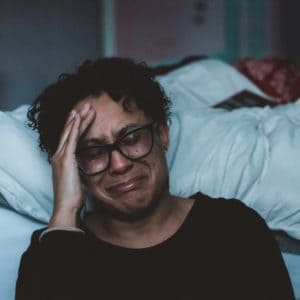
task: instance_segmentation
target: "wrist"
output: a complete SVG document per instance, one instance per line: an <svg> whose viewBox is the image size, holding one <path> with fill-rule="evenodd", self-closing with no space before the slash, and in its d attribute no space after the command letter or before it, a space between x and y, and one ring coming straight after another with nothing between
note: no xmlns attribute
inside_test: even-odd
<svg viewBox="0 0 300 300"><path fill-rule="evenodd" d="M57 227L68 227L79 228L79 217L80 209L54 209L53 213L49 221L48 228Z"/></svg>
<svg viewBox="0 0 300 300"><path fill-rule="evenodd" d="M39 237L39 242L42 242L45 235L46 236L48 233L53 232L62 231L75 233L79 233L83 234L85 233L82 229L71 227L50 227L52 228L48 228L41 232L40 236Z"/></svg>

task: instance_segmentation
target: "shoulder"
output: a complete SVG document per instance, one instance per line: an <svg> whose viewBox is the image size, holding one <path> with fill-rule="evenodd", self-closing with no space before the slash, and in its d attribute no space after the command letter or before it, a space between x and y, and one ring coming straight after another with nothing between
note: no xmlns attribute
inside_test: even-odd
<svg viewBox="0 0 300 300"><path fill-rule="evenodd" d="M195 212L198 211L195 215L201 215L205 222L202 227L201 238L204 236L207 245L209 245L209 253L214 252L214 260L218 260L219 266L224 266L225 275L233 274L239 283L237 287L242 293L248 289L253 295L250 299L257 299L257 295L260 295L259 299L294 299L292 289L280 250L274 238L273 234L262 217L252 209L248 207L240 201L235 199L211 198L202 194L192 196L196 201ZM195 217L198 226L197 220L201 218Z"/></svg>
<svg viewBox="0 0 300 300"><path fill-rule="evenodd" d="M194 195L189 198L194 199L195 199L195 204L199 206L199 208L214 212L215 213L224 212L224 210L227 212L231 212L235 214L238 213L243 213L248 212L253 210L249 208L243 203L239 200L235 199L215 198L201 193L198 193Z"/></svg>
<svg viewBox="0 0 300 300"><path fill-rule="evenodd" d="M231 249L235 251L238 249L244 251L244 253L257 253L261 248L270 249L275 249L277 246L273 234L262 217L257 212L250 208L240 201L235 199L211 198L201 194L193 198L196 200L191 221L194 230L200 232L214 245L223 245L227 249Z"/></svg>
<svg viewBox="0 0 300 300"><path fill-rule="evenodd" d="M206 221L213 225L217 226L223 229L223 230L227 229L236 230L240 229L247 230L254 230L257 228L267 228L265 222L259 214L251 208L247 206L239 200L235 199L213 198L203 194L199 193L190 197L195 199L195 210L204 217Z"/></svg>

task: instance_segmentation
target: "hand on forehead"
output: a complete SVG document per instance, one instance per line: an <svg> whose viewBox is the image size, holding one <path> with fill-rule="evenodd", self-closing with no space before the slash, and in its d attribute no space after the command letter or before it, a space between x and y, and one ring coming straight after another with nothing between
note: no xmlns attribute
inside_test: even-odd
<svg viewBox="0 0 300 300"><path fill-rule="evenodd" d="M108 143L112 143L119 136L119 132L130 125L133 126L140 126L149 123L151 120L145 116L144 112L137 108L136 105L130 105L129 110L124 108L124 101L120 100L119 102L114 101L105 93L97 97L90 97L76 104L74 108L80 115L82 123L88 115L94 114L94 118L87 130L81 138L81 141L88 139L99 139L104 140Z"/></svg>

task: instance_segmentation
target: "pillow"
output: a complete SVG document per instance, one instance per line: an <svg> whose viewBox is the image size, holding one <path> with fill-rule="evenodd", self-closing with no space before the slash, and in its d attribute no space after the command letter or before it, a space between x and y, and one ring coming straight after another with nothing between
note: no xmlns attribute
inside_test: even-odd
<svg viewBox="0 0 300 300"><path fill-rule="evenodd" d="M182 111L197 109L201 107L213 106L227 99L228 99L242 91L249 91L256 95L268 99L272 99L265 94L254 84L247 78L233 67L219 60L211 59L205 59L191 63L162 76L157 76L157 79L164 88L165 92L171 98L176 110Z"/></svg>
<svg viewBox="0 0 300 300"><path fill-rule="evenodd" d="M211 69L217 71L217 61L200 61L184 67L185 71L178 70L168 74L160 83L165 83L164 88L170 92L174 92L172 118L170 125L170 138L171 142L167 157L170 173L170 191L176 195L189 196L199 191L215 197L238 198L257 211L265 218L270 228L283 230L293 237L300 239L300 214L298 198L299 194L300 162L299 158L300 146L300 102L271 109L267 107L263 108L239 109L230 112L220 109L213 109L197 100L199 94L205 95L205 85L199 91L195 77L198 69L205 75ZM5 142L0 148L0 193L12 209L38 220L47 223L52 212L53 196L51 177L51 168L44 153L39 150L37 143L37 134L26 126L26 105L12 112L0 112L0 139ZM225 72L219 74L224 80L226 68L233 75L231 87L224 92L225 98L236 89L240 88L238 83L240 74L232 72L230 67L220 63ZM213 93L212 85L207 85L206 98ZM248 82L241 78L242 91ZM223 93L216 91L219 102ZM175 74L181 74L180 81ZM184 93L180 94L180 87ZM222 88L220 81L218 86Z"/></svg>
<svg viewBox="0 0 300 300"><path fill-rule="evenodd" d="M39 150L37 142L37 134L30 129L26 124L26 115L28 106L22 106L11 112L0 112L0 139L2 142L0 148L0 193L5 200L0 202L5 202L12 208L22 214L28 215L37 220L44 222L48 222L50 214L52 210L52 201L53 197L50 165L47 160L46 155Z"/></svg>
<svg viewBox="0 0 300 300"><path fill-rule="evenodd" d="M31 217L37 220L47 223L52 211L53 197L51 173L51 168L46 158L46 154L41 152L38 147L37 139L38 139L37 133L28 128L26 124L27 121L26 116L28 105L24 105L11 112L0 112L0 140L5 141L0 148L0 193L3 197L0 203L7 205L20 213ZM166 91L170 95L174 105L173 109L182 112L198 110L203 106L207 107L207 105L222 101L238 91L246 89L251 90L259 94L260 92L251 82L229 65L217 60L208 59L192 63L167 74L157 78L164 87ZM202 106L199 100L203 98Z"/></svg>

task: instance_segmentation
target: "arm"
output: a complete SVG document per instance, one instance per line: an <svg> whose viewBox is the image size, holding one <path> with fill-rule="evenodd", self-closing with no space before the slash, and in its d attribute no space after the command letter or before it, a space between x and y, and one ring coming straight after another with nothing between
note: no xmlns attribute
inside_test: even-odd
<svg viewBox="0 0 300 300"><path fill-rule="evenodd" d="M248 272L247 280L249 281L247 289L254 298L252 299L275 299L290 300L295 299L290 279L285 265L279 248L274 238L272 233L267 226L265 222L256 212L251 209L244 209L245 216L241 215L243 224L239 242L243 245L243 250L245 254L242 258L242 266L246 268L246 272Z"/></svg>
<svg viewBox="0 0 300 300"><path fill-rule="evenodd" d="M41 259L40 258L39 252L37 248L39 235L42 230L33 233L31 240L31 243L29 247L26 252L22 255L16 287L16 293L15 298L16 300L31 299L35 300L36 299L42 299L41 294L40 273L39 268Z"/></svg>
<svg viewBox="0 0 300 300"><path fill-rule="evenodd" d="M16 288L16 300L25 300L58 299L59 295L65 295L67 300L74 290L73 285L81 286L76 283L76 277L73 278L74 269L80 270L80 264L76 263L81 260L85 245L85 235L79 232L61 231L57 230L49 233L40 240L40 235L43 230L37 230L32 236L31 243L29 247L22 257L21 260Z"/></svg>
<svg viewBox="0 0 300 300"><path fill-rule="evenodd" d="M80 251L77 250L82 248L82 233L78 232L78 215L84 201L83 187L79 175L75 154L78 139L95 117L95 112L86 104L81 111L77 113L73 111L67 120L60 139L58 147L51 160L53 172L54 199L54 206L53 213L48 226L48 232L44 233L39 243L41 231L35 232L32 237L31 244L27 251L23 254L19 270L19 275L16 288L16 300L27 299L34 300L43 299L52 293L56 295L61 289L71 293L74 289L71 285L77 286L74 282L67 284L70 279L70 273L77 281L75 265L76 261L80 261ZM60 230L51 230L57 228L74 228L73 232Z"/></svg>
<svg viewBox="0 0 300 300"><path fill-rule="evenodd" d="M89 103L85 104L80 112L72 111L69 116L66 123L59 142L58 147L51 159L53 174L54 206L52 216L49 223L49 227L78 227L79 212L84 202L83 184L80 179L77 162L75 154L78 140L94 119L96 114Z"/></svg>

